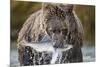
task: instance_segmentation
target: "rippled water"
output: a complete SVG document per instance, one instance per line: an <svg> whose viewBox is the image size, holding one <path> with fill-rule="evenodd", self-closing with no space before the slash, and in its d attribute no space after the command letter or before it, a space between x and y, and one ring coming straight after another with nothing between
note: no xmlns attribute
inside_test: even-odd
<svg viewBox="0 0 100 67"><path fill-rule="evenodd" d="M91 62L95 61L95 47L93 46L84 46L82 49L83 57L83 61L86 62Z"/></svg>

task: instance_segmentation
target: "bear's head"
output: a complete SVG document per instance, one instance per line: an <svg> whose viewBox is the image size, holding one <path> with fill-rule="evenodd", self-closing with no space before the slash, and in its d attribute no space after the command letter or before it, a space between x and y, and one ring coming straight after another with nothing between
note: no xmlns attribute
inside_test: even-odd
<svg viewBox="0 0 100 67"><path fill-rule="evenodd" d="M62 4L56 3L58 4L54 3L44 3L43 6L43 13L45 17L46 31L47 33L55 44L53 45L58 48L61 47L65 47L63 46L67 44L67 43L69 31L69 16L72 14L73 10L73 5L69 4Z"/></svg>

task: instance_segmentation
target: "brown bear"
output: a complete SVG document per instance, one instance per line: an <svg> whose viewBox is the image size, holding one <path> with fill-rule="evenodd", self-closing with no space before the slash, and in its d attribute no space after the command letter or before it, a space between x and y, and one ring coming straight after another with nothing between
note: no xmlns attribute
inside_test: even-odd
<svg viewBox="0 0 100 67"><path fill-rule="evenodd" d="M59 48L63 48L67 45L65 44L72 44L73 46L73 48L66 53L70 56L67 56L67 60L69 61L66 61L70 63L75 62L82 62L83 60L81 48L83 44L83 28L81 23L79 19L74 11L74 5L70 4L53 3L43 3L42 6L42 8L38 11L34 13L27 19L19 33L18 38L18 44L19 56L19 60L21 65L36 65L32 63L35 61L31 60L24 60L25 59L25 55L27 59L27 56L23 53L25 53L25 50L29 50L30 52L31 53L27 55L29 56L33 56L32 52L32 48L31 47L23 46L22 44L28 43L31 42L41 42L46 34L47 35L49 36L49 40L53 42L55 42L53 46L54 46L55 49ZM27 62L27 61L31 61L29 62ZM24 61L25 61L26 61L25 63Z"/></svg>

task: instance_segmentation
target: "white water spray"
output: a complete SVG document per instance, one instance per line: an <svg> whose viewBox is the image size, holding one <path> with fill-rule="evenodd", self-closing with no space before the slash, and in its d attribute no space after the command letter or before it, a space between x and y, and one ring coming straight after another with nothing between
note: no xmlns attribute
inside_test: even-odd
<svg viewBox="0 0 100 67"><path fill-rule="evenodd" d="M67 45L63 48L54 48L53 45L55 43L50 42L46 42L51 40L50 39L48 36L45 36L45 38L43 38L41 42L37 43L27 43L27 42L21 45L28 46L30 46L31 47L38 52L42 52L45 51L49 53L52 53L52 58L50 62L51 64L55 64L57 61L57 63L61 63L62 56L62 52L67 51L73 47L73 46L69 44L65 44Z"/></svg>

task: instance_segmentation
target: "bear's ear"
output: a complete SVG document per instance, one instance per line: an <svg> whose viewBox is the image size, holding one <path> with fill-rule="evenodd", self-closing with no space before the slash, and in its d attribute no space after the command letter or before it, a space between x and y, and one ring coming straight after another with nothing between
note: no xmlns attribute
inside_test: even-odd
<svg viewBox="0 0 100 67"><path fill-rule="evenodd" d="M53 6L51 3L42 3L42 7L44 10L49 9Z"/></svg>
<svg viewBox="0 0 100 67"><path fill-rule="evenodd" d="M53 7L55 7L59 4L57 3L49 3L45 2L47 3L42 3L42 7L44 10L53 9L55 8Z"/></svg>
<svg viewBox="0 0 100 67"><path fill-rule="evenodd" d="M59 4L59 8L64 11L68 12L72 12L74 7L72 4Z"/></svg>

